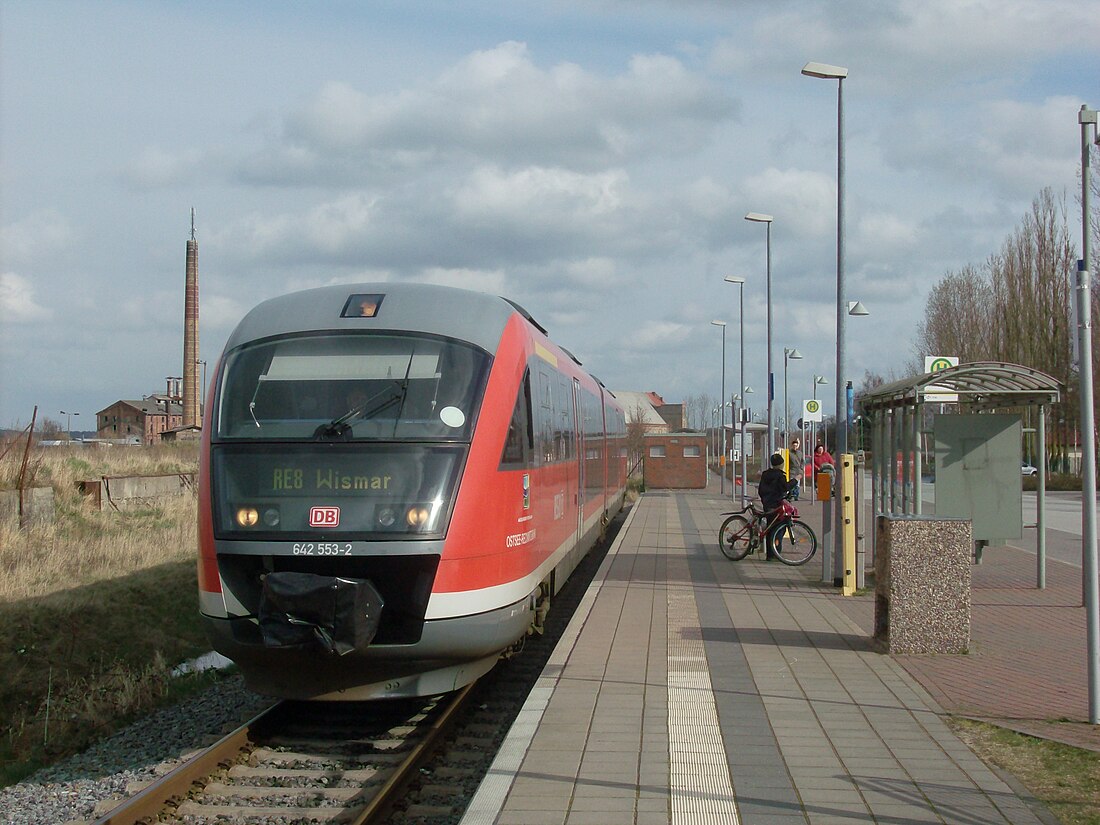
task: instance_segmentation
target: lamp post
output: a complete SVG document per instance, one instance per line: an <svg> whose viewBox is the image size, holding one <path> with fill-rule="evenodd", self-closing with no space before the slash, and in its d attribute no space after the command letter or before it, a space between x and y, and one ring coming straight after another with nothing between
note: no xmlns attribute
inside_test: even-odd
<svg viewBox="0 0 1100 825"><path fill-rule="evenodd" d="M742 406L745 408L744 395L752 390L744 385L744 318L743 299L745 279L737 276L726 276L723 281L738 285L739 291L739 319L740 333L739 356L740 363L739 374L739 385L742 389ZM743 422L733 422L740 425L740 451L742 462L741 485L741 494L742 506L745 502L747 475L747 460L744 439L745 435Z"/></svg>
<svg viewBox="0 0 1100 825"><path fill-rule="evenodd" d="M69 441L72 441L71 430L71 416L79 416L80 412L67 412L62 410L58 412L67 417L67 433Z"/></svg>
<svg viewBox="0 0 1100 825"><path fill-rule="evenodd" d="M814 374L813 378L812 399L816 401L816 393L818 385L826 385L829 383L827 377L823 375L818 375ZM816 422L815 420L812 435L815 448L816 450Z"/></svg>
<svg viewBox="0 0 1100 825"><path fill-rule="evenodd" d="M721 454L719 460L720 482L720 494L724 495L725 463L726 447L724 423L725 413L725 333L726 322L715 320L711 324L721 327L722 331L722 379L721 386L719 424L721 431Z"/></svg>
<svg viewBox="0 0 1100 825"><path fill-rule="evenodd" d="M842 461L841 456L847 452L847 410L845 366L845 318L846 314L844 284L844 168L843 121L843 81L848 75L848 68L809 61L802 69L802 74L811 77L826 79L836 79L838 84L837 125L837 251L836 266L837 298L836 393L836 438L837 462ZM843 523L843 495L835 495L834 501L835 509L834 551L837 558L842 558L844 532L840 527Z"/></svg>
<svg viewBox="0 0 1100 825"><path fill-rule="evenodd" d="M747 453L745 445L746 428L751 419L747 396L754 393L754 389L746 384L742 389L743 406L744 410L743 415L743 419L740 423L740 433L741 455L742 460L741 467L741 502L742 506L746 506L747 496Z"/></svg>
<svg viewBox="0 0 1100 825"><path fill-rule="evenodd" d="M790 429L788 395L788 384L787 373L789 360L799 360L804 357L794 348L785 348L784 349L784 421L785 433L789 442Z"/></svg>
<svg viewBox="0 0 1100 825"><path fill-rule="evenodd" d="M204 414L205 402L206 380L206 371L207 361L202 359L196 359L196 365L202 365L202 383L200 391L200 405L202 409L200 412Z"/></svg>
<svg viewBox="0 0 1100 825"><path fill-rule="evenodd" d="M774 387L772 363L772 310L771 287L771 255L770 230L773 216L760 213L751 212L745 215L745 219L752 222L765 223L767 228L766 233L766 331L767 353L767 422L768 426L767 443L769 458L774 451L773 416L773 405Z"/></svg>
<svg viewBox="0 0 1100 825"><path fill-rule="evenodd" d="M1078 359L1079 363L1080 429L1082 436L1082 556L1083 598L1086 615L1086 628L1089 718L1092 724L1100 724L1100 587L1098 569L1096 510L1096 443L1093 392L1092 333L1090 286L1091 282L1091 222L1090 197L1091 179L1089 135L1091 130L1094 142L1100 143L1097 133L1100 119L1097 112L1082 104L1079 115L1081 133L1082 227L1082 258L1078 265L1076 290Z"/></svg>

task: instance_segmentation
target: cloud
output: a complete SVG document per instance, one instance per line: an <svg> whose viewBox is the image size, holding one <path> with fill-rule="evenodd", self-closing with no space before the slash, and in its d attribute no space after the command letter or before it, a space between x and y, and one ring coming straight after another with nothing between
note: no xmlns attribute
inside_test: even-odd
<svg viewBox="0 0 1100 825"><path fill-rule="evenodd" d="M945 92L953 96L965 89L981 85L1005 87L1019 83L1021 70L1038 69L1044 61L1063 61L1075 50L1092 50L1100 36L1100 20L1095 3L1076 0L966 0L895 0L855 0L843 3L777 3L750 20L751 38L740 33L715 40L708 59L713 71L735 74L751 71L756 75L785 76L798 83L797 72L805 62L814 60L847 66L851 72L847 84L871 94L893 97L903 92L908 98L942 98Z"/></svg>
<svg viewBox="0 0 1100 825"><path fill-rule="evenodd" d="M883 145L884 159L896 169L936 175L950 182L969 181L988 182L1000 196L1029 200L1043 188L1055 181L1071 179L1079 159L1079 130L1076 117L1081 102L1068 97L1056 96L1037 102L1001 99L978 103L968 111L941 113L920 109L907 117L905 127L892 129L897 138Z"/></svg>
<svg viewBox="0 0 1100 825"><path fill-rule="evenodd" d="M835 177L815 172L793 169L780 170L773 167L747 178L742 186L745 203L762 205L754 208L774 215L776 229L782 224L786 232L793 228L795 232L813 236L822 236L835 231L836 211L836 188Z"/></svg>
<svg viewBox="0 0 1100 825"><path fill-rule="evenodd" d="M716 124L736 116L737 105L729 96L674 58L664 55L635 55L621 74L605 77L565 61L547 69L537 65L525 43L510 41L466 56L425 84L393 93L371 95L342 80L323 85L311 100L286 117L278 140L242 161L237 171L250 181L299 185L307 180L320 185L370 179L392 171L446 163L462 157L504 164L592 169L655 154L676 154L705 142Z"/></svg>
<svg viewBox="0 0 1100 825"><path fill-rule="evenodd" d="M688 340L692 334L693 328L687 324L671 321L651 321L644 321L638 328L628 334L622 342L622 348L629 351L642 352L654 349L662 349L680 344Z"/></svg>
<svg viewBox="0 0 1100 825"><path fill-rule="evenodd" d="M155 189L193 182L202 171L205 163L209 162L209 156L198 150L189 150L176 153L172 153L157 147L146 147L120 170L120 176L125 183L137 190Z"/></svg>
<svg viewBox="0 0 1100 825"><path fill-rule="evenodd" d="M53 255L71 250L75 235L68 219L57 210L42 210L30 214L3 227L0 231L0 244L6 265L21 268L32 266Z"/></svg>
<svg viewBox="0 0 1100 825"><path fill-rule="evenodd" d="M485 271L466 269L446 269L438 267L434 267L423 270L415 280L421 282L454 287L499 295L507 295L509 291L508 280L504 272L499 270Z"/></svg>
<svg viewBox="0 0 1100 825"><path fill-rule="evenodd" d="M36 302L34 287L29 280L13 272L0 273L0 317L7 323L16 324L35 323L52 319L54 312Z"/></svg>

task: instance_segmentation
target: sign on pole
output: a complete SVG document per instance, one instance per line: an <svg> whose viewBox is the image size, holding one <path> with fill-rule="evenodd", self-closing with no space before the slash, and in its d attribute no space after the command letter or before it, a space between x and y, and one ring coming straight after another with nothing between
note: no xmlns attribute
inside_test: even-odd
<svg viewBox="0 0 1100 825"><path fill-rule="evenodd" d="M926 356L924 367L925 373L935 373L959 365L959 358L955 356ZM925 390L923 400L927 402L939 403L958 402L958 393L947 392L945 388L941 388L931 384Z"/></svg>
<svg viewBox="0 0 1100 825"><path fill-rule="evenodd" d="M806 422L822 422L822 402L815 399L810 399L802 401L803 407L802 419Z"/></svg>

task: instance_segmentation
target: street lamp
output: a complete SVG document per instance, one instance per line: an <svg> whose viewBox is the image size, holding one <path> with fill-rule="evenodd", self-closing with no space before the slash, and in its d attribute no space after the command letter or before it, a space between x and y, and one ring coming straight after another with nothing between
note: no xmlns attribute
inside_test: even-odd
<svg viewBox="0 0 1100 825"><path fill-rule="evenodd" d="M71 416L79 416L80 412L67 412L62 410L58 412L67 417L67 430L68 438L70 442L72 441L71 430Z"/></svg>
<svg viewBox="0 0 1100 825"><path fill-rule="evenodd" d="M752 391L744 386L744 318L743 299L745 279L737 276L726 276L723 281L738 285L739 291L739 318L740 334L739 357L740 361L739 384L742 388L742 399L746 391ZM747 477L747 459L744 440L745 436L743 422L733 422L741 425L740 436L740 450L742 467L741 480L741 494L742 506L745 502Z"/></svg>
<svg viewBox="0 0 1100 825"><path fill-rule="evenodd" d="M207 361L202 359L196 359L196 365L202 365L202 381L200 393L200 405L204 414L206 383L206 371Z"/></svg>
<svg viewBox="0 0 1100 825"><path fill-rule="evenodd" d="M724 422L725 412L725 333L726 322L715 320L711 324L721 327L722 331L722 380L721 385L719 425L721 430L721 448L722 452L719 460L720 482L720 494L724 495L725 463L726 448Z"/></svg>
<svg viewBox="0 0 1100 825"><path fill-rule="evenodd" d="M847 303L847 314L851 316L866 316L870 315L869 311L866 308L859 300L855 301L851 301Z"/></svg>
<svg viewBox="0 0 1100 825"><path fill-rule="evenodd" d="M813 378L812 399L816 402L816 393L818 385L827 385L829 382L826 376L814 374ZM814 443L815 448L816 450L816 420L812 429L812 433L811 437Z"/></svg>
<svg viewBox="0 0 1100 825"><path fill-rule="evenodd" d="M742 421L739 422L740 430L741 458L741 502L742 506L746 506L747 496L747 452L745 446L746 427L750 419L747 395L754 394L754 389L750 386L746 385L742 388L743 410Z"/></svg>
<svg viewBox="0 0 1100 825"><path fill-rule="evenodd" d="M765 223L767 227L766 234L766 330L767 352L767 419L768 427L767 444L769 457L774 452L773 419L772 405L774 393L772 362L772 311L771 288L771 255L770 232L773 216L760 213L751 212L745 215L745 219L752 222Z"/></svg>
<svg viewBox="0 0 1100 825"><path fill-rule="evenodd" d="M1076 291L1077 319L1077 350L1079 366L1079 418L1082 437L1082 559L1083 599L1086 616L1087 661L1089 721L1094 725L1100 723L1100 579L1098 560L1096 511L1096 446L1093 377L1091 308L1093 304L1090 295L1092 256L1090 232L1091 225L1090 190L1092 185L1089 140L1100 145L1100 115L1082 104L1078 117L1081 132L1082 236L1082 258L1078 264Z"/></svg>
<svg viewBox="0 0 1100 825"><path fill-rule="evenodd" d="M788 391L787 369L789 360L799 360L804 357L794 348L785 348L784 349L784 420L785 432L789 440L790 423L789 418Z"/></svg>
<svg viewBox="0 0 1100 825"><path fill-rule="evenodd" d="M836 79L838 84L837 127L837 259L836 268L837 294L836 397L836 417L837 431L836 438L837 462L847 451L847 409L845 367L845 319L844 262L844 162L843 125L843 81L848 75L848 68L813 62L809 62L802 69L802 75L825 79ZM840 529L843 524L843 495L835 495L835 526L834 550L837 558L842 558L844 530Z"/></svg>

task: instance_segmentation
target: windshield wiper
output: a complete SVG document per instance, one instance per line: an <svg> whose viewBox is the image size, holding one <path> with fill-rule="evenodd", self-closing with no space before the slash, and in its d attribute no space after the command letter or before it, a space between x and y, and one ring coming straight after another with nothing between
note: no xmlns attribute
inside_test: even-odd
<svg viewBox="0 0 1100 825"><path fill-rule="evenodd" d="M372 418L397 403L403 402L407 389L407 380L403 382L393 381L398 387L386 387L362 403L350 409L342 415L325 424L318 427L314 433L314 438L321 440L342 439L347 440L351 438L352 429L350 422L360 419L366 420ZM378 403L373 403L388 392L389 396Z"/></svg>

